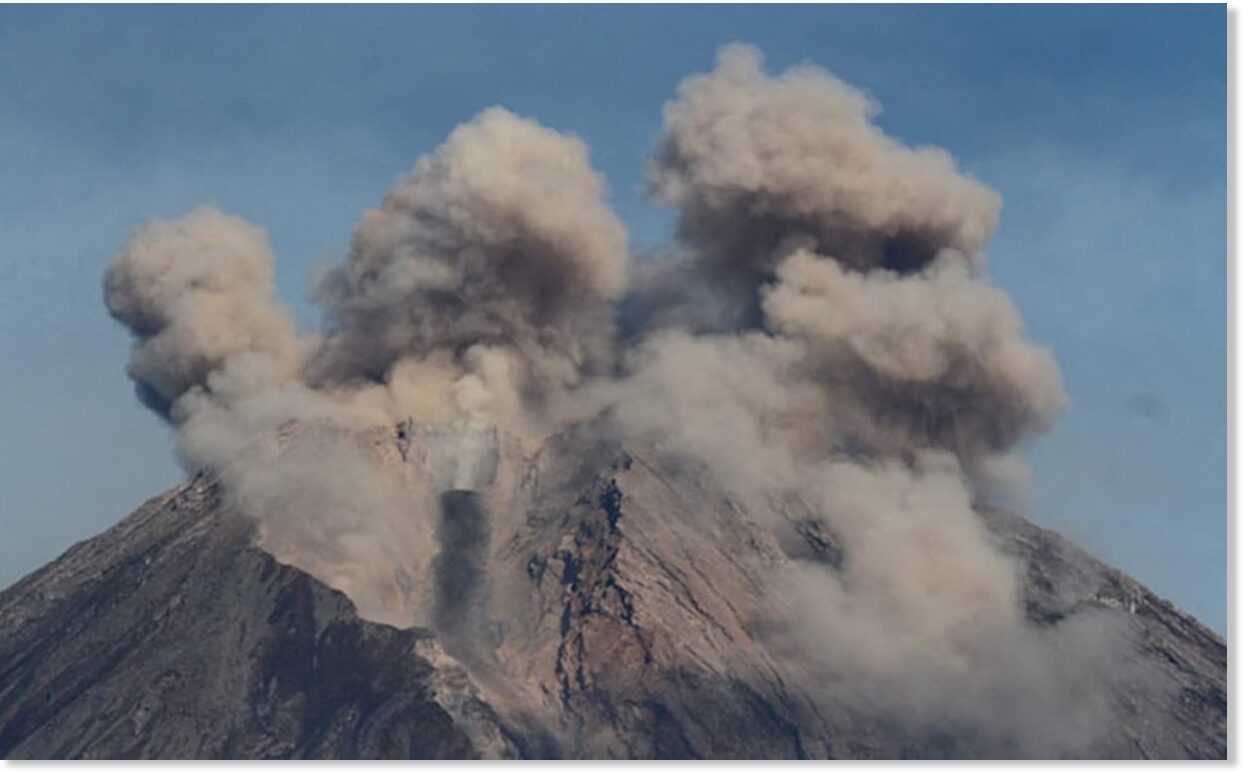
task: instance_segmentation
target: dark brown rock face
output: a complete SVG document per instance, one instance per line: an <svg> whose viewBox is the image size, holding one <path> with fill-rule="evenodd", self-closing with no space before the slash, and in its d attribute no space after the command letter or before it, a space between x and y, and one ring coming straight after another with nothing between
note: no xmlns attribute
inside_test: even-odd
<svg viewBox="0 0 1244 775"><path fill-rule="evenodd" d="M555 441L498 481L506 492L491 499L486 569L454 587L471 592L473 647L467 654L426 629L393 627L361 619L349 598L254 545L251 522L223 506L218 481L206 474L144 504L131 516L0 593L0 755L9 758L374 758L563 757L864 758L993 756L997 751L908 729L814 698L795 672L764 645L755 614L766 606L763 572L795 555L834 566L843 559L831 533L814 519L794 520L788 545L753 529L738 507L691 473L659 469L643 456ZM1226 757L1226 643L1175 607L1055 535L1003 512L981 514L1003 550L1023 564L1026 614L1036 626L1051 626L1088 608L1117 611L1149 677L1158 676L1169 691L1153 692L1151 680L1117 689L1110 735L1093 754L1101 757L1216 758Z"/></svg>
<svg viewBox="0 0 1244 775"><path fill-rule="evenodd" d="M150 501L109 531L74 548L0 595L0 753L7 758L462 758L478 756L478 750L433 695L434 667L419 653L421 644L435 647L426 631L404 631L360 620L346 597L250 545L248 524L220 507L216 484L203 476Z"/></svg>

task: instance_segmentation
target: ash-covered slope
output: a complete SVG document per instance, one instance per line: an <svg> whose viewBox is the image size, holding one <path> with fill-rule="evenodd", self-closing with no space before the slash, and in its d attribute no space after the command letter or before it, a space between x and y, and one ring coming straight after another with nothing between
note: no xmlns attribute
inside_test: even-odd
<svg viewBox="0 0 1244 775"><path fill-rule="evenodd" d="M1012 514L997 510L982 510L982 515L991 531L1002 540L1004 550L1021 560L1026 573L1024 593L1028 617L1038 623L1054 623L1092 607L1104 607L1127 616L1129 639L1141 656L1140 670L1151 679L1149 692L1143 683L1116 698L1115 704L1126 745L1119 755L1153 758L1227 758L1227 646L1223 639L1188 614L1123 573L1104 564L1052 531L1042 529Z"/></svg>
<svg viewBox="0 0 1244 775"><path fill-rule="evenodd" d="M490 712L472 697L465 673L449 663L428 631L402 630L361 620L346 597L251 545L251 525L221 505L219 483L202 475L148 502L107 532L81 544L0 594L0 753L7 758L70 758L471 757L509 753Z"/></svg>
<svg viewBox="0 0 1244 775"><path fill-rule="evenodd" d="M252 522L228 507L216 478L205 474L147 503L121 523L0 593L0 753L9 758L110 757L942 757L1064 755L1177 758L1226 756L1226 648L1222 640L1127 577L1101 564L1053 534L1001 512L983 514L1003 550L1024 563L1026 611L1035 628L1051 627L1093 611L1113 612L1137 669L1112 685L1103 732L1083 749L1035 751L1021 741L984 736L971 729L918 724L819 687L771 630L793 603L774 595L768 579L794 557L834 568L844 562L841 546L815 516L793 516L788 537L757 526L746 511L693 470L659 465L648 455L567 433L526 455L503 456L492 486L478 493L451 490L443 514L480 516L480 530L460 526L407 598L412 620L438 628L397 628L364 620L347 597L256 546ZM431 486L420 452L435 437L385 429L359 437L419 488ZM412 498L411 522L436 521L421 498Z"/></svg>

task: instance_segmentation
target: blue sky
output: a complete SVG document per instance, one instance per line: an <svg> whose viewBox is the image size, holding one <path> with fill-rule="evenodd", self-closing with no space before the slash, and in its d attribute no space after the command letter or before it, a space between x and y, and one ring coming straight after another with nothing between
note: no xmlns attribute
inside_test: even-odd
<svg viewBox="0 0 1244 775"><path fill-rule="evenodd" d="M585 138L637 246L657 245L668 235L673 218L643 198L643 160L660 128L662 105L683 75L710 68L717 46L737 39L759 45L772 69L812 61L871 93L886 107L879 123L909 143L942 145L1005 198L1002 224L989 249L991 278L1014 296L1033 338L1053 348L1062 366L1072 407L1056 429L1028 449L1035 473L1032 513L1224 632L1226 624L1226 13L1223 6L519 7L5 7L0 11L0 360L0 586L10 583L181 478L169 455L169 432L138 405L123 371L128 337L103 311L101 273L133 224L211 203L266 227L277 253L279 289L306 327L319 323L304 294L311 265L341 256L356 217L454 126L496 103Z"/></svg>

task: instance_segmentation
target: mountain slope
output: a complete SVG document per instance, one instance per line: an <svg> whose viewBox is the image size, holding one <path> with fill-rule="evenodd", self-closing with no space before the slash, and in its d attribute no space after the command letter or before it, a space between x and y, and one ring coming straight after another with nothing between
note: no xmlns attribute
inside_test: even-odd
<svg viewBox="0 0 1244 775"><path fill-rule="evenodd" d="M441 688L445 682L467 683L462 671L433 665L443 654L427 632L399 630L359 619L346 597L251 545L247 523L221 507L216 482L201 476L143 505L111 530L75 546L57 560L0 594L0 752L11 758L391 757L475 757L497 743L495 720L467 695ZM478 722L483 736L474 740L462 730ZM457 723L446 708L455 702L466 723Z"/></svg>
<svg viewBox="0 0 1244 775"><path fill-rule="evenodd" d="M206 473L148 502L112 529L70 550L0 595L0 753L9 758L424 757L954 757L1031 755L1020 749L964 735L936 734L823 693L766 635L766 624L785 603L766 591L766 574L796 556L832 567L843 559L831 533L813 517L792 517L789 535L777 538L695 471L656 465L649 456L563 435L529 455L503 454L495 483L477 499L487 525L485 562L460 590L458 605L480 609L438 629L399 628L364 620L347 597L257 546L251 522L226 506L218 479ZM1226 755L1226 647L1221 639L1129 578L1101 564L1055 535L1005 513L985 510L982 516L1003 550L1024 564L1026 615L1040 627L1090 609L1117 612L1140 656L1143 680L1119 685L1111 699L1109 732L1084 754L1102 757L1221 758ZM427 488L418 451L436 439L379 430L360 439Z"/></svg>

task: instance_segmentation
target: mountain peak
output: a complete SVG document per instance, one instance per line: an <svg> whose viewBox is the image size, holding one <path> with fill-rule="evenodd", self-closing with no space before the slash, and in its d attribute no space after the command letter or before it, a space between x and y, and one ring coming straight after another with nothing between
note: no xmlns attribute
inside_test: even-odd
<svg viewBox="0 0 1244 775"><path fill-rule="evenodd" d="M244 516L216 474L206 472L146 503L123 521L0 593L0 753L10 758L257 757L908 757L1030 755L1022 734L926 724L821 679L796 648L789 622L805 615L801 596L777 594L773 577L797 561L833 572L856 559L817 516L788 503L789 531L762 528L755 516L696 469L670 465L655 451L624 450L580 428L527 450L520 439L481 430L477 455L492 462L480 490L455 487L443 429L406 425L338 435L399 481L414 536L409 564L377 565L370 584L334 590L332 573L357 557L286 553L294 535L279 521ZM1003 511L980 510L991 539L1021 568L1023 608L1032 639L1097 615L1110 617L1113 648L1125 646L1135 669L1109 678L1103 732L1064 754L1121 757L1222 757L1226 751L1226 648L1220 638L1134 581L1092 558L1058 536ZM327 428L287 427L273 439L272 460L303 450L316 455ZM374 619L406 619L396 627Z"/></svg>

